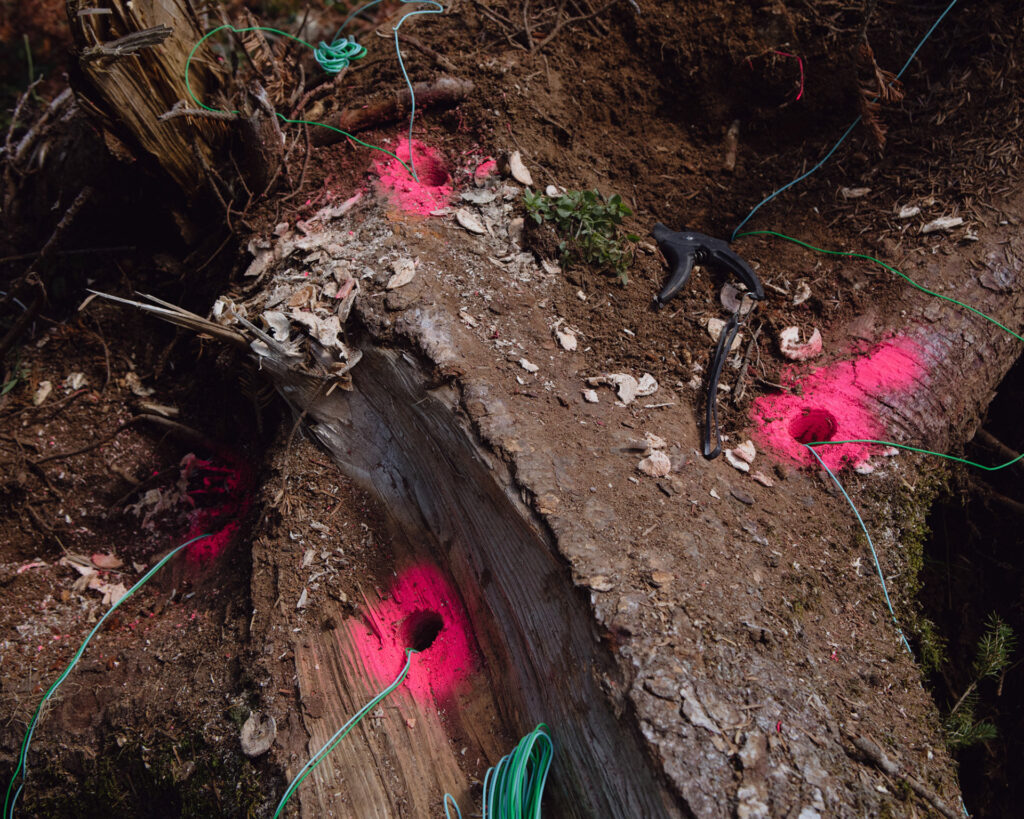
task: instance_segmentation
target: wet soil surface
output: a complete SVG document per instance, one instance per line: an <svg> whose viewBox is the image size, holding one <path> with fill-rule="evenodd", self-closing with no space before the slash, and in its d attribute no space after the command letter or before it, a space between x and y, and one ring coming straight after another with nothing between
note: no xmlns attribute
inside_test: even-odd
<svg viewBox="0 0 1024 819"><path fill-rule="evenodd" d="M284 786L280 764L240 754L239 730L251 709L272 707L288 736L291 684L276 645L252 630L252 538L265 535L284 504L289 518L386 533L381 511L292 434L279 409L233 357L151 321L95 303L75 314L82 282L72 280L66 305L40 321L18 351L5 361L0 413L0 650L5 774L35 705L103 610L110 587L131 586L145 567L189 536L198 519L222 532L228 524L222 469L252 471L240 526L225 533L222 552L201 563L176 563L130 599L106 625L50 706L33 742L30 784L20 800L26 815L265 815ZM815 162L858 112L858 73L853 53L862 29L861 4L719 3L698 12L655 2L617 3L606 13L554 30L554 5L537 3L524 32L521 3L462 3L414 30L427 49L405 49L409 74L426 79L441 73L434 50L477 87L458 108L421 115L416 135L442 152L457 185L468 185L473 162L521 150L537 183L621 194L635 212L629 226L645 236L655 220L726 236L760 198ZM911 273L928 269L933 287L954 282L957 264L929 264L963 252L977 230L1013 220L1003 199L1018 180L1021 18L1013 3L985 2L948 18L905 77L907 98L881 114L889 132L883 153L864 128L815 176L764 211L752 227L775 228L821 246L873 252ZM649 372L696 415L711 348L706 319L723 316L717 274L699 271L688 289L654 322L649 301L664 279L663 261L649 248L639 248L625 288L598 270L571 271L546 283L547 307L581 333L580 379L607 371ZM721 484L727 510L710 523L696 513L689 542L672 545L673 567L652 563L630 582L654 589L688 554L699 608L718 605L714 590L754 580L790 604L786 620L803 629L803 607L812 607L816 632L874 630L882 609L866 615L796 568L802 556L764 554L764 566L700 564L700 542L725 542L726 532L743 531L751 542L785 531L821 502L841 510L815 477L781 469L789 500L761 512L762 488ZM854 323L872 338L897 328L902 297L898 282L758 237L740 244L782 306L760 313L761 343L752 348L747 397L721 402L726 433L742 432L752 398L778 384L784 362L774 349L778 330L792 324L829 334ZM310 216L363 186L370 159L347 144L323 148L290 170L297 196L254 205L243 220L257 237ZM549 327L517 318L539 299L508 287L483 261L460 304L488 334L516 333L554 350ZM895 70L945 3L881 4L867 30L879 64ZM96 274L110 290L152 289L205 315L210 300L180 284L180 244L166 261L119 268L104 262ZM322 592L338 601L358 599L350 575L385 582L389 566L379 541L347 540L345 569L326 576ZM344 100L359 99L402 83L387 41L359 25L372 53L344 78ZM898 668L864 669L860 683L842 694L854 700L890 686L919 712L921 692ZM577 418L599 427L612 422L566 386L552 392L521 386L515 411L530 414L530 402L571 403ZM703 482L696 425L678 429L677 480ZM838 511L820 534L844 544L827 567L853 566L863 551ZM578 512L644 532L652 521L632 508L597 503ZM301 590L302 546L295 546L279 593L290 613ZM213 295L250 262L244 253L227 269L218 258L201 290ZM895 741L923 756L935 726L914 726ZM962 226L921 237L919 226L938 216L962 216ZM671 615L686 632L701 629L699 613L666 614L653 607L650 624ZM863 584L863 598L878 596L870 570L854 569L843 582ZM624 447L644 424L630 415L616 425ZM734 169L726 171L729 127L740 122ZM398 124L359 135L370 142L395 141ZM404 216L394 223L395 232L441 229ZM303 463L263 463L270 449L298 454ZM396 11L385 3L373 23L385 34ZM801 659L827 677L837 658ZM911 619L917 604L899 593L899 613ZM346 105L327 97L315 119ZM517 350L502 366L522 376ZM980 803L978 809L999 816L1005 804ZM292 534L281 531L273 542L283 553ZM204 245L203 261L226 237L219 236ZM719 650L732 638L708 630ZM897 218L903 207L920 208L914 218ZM317 14L325 32L339 20ZM804 284L811 298L791 303Z"/></svg>

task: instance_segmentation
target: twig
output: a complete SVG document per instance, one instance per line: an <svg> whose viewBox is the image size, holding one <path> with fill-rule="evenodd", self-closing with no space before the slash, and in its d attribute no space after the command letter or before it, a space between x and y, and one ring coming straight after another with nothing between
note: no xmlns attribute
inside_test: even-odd
<svg viewBox="0 0 1024 819"><path fill-rule="evenodd" d="M743 359L733 392L733 401L734 405L738 406L743 397L746 388L745 379L749 366L752 354L763 325L759 324L753 333L744 353Z"/></svg>
<svg viewBox="0 0 1024 819"><path fill-rule="evenodd" d="M552 42L562 29L569 25L586 21L594 18L602 14L618 2L620 0L610 0L606 4L592 13L563 19L560 19L550 33L533 48L531 50L539 51Z"/></svg>
<svg viewBox="0 0 1024 819"><path fill-rule="evenodd" d="M58 453L33 461L29 460L28 464L38 468L41 464L56 460L61 460L89 452L108 443L126 429L134 424L140 417L135 417L117 427L113 432L102 438L84 447L65 453Z"/></svg>
<svg viewBox="0 0 1024 819"><path fill-rule="evenodd" d="M507 33L511 32L514 25L510 19L485 5L479 0L473 0L476 7L488 17L504 29Z"/></svg>
<svg viewBox="0 0 1024 819"><path fill-rule="evenodd" d="M973 479L969 479L969 485L971 489L981 495L983 499L998 504L1008 511L1015 515L1020 516L1024 515L1024 504L997 491L992 488L986 483L982 481Z"/></svg>
<svg viewBox="0 0 1024 819"><path fill-rule="evenodd" d="M173 33L173 29L162 24L151 28L133 32L112 41L91 46L83 50L80 55L83 62L106 58L114 59L133 54L145 48L150 48L160 45Z"/></svg>
<svg viewBox="0 0 1024 819"><path fill-rule="evenodd" d="M353 133L404 117L408 112L410 105L410 96L407 89L399 93L361 107L343 110L330 124L339 130ZM453 107L473 91L474 85L471 80L448 76L443 76L434 81L415 83L413 87L418 107ZM324 129L318 129L313 135L313 144L326 145L338 142L345 138L342 134Z"/></svg>
<svg viewBox="0 0 1024 819"><path fill-rule="evenodd" d="M115 246L58 251L55 251L50 255L60 257L106 253L124 252L135 251L137 246L131 245L123 245L121 246ZM0 264L31 259L39 256L41 252L38 250L26 253L4 257L0 257Z"/></svg>
<svg viewBox="0 0 1024 819"><path fill-rule="evenodd" d="M235 112L224 110L212 110L193 108L188 108L184 100L178 100L171 109L158 116L158 121L163 122L173 119L183 117L200 117L224 121L233 121L240 118Z"/></svg>
<svg viewBox="0 0 1024 819"><path fill-rule="evenodd" d="M1005 444L995 436L982 428L977 431L975 435L975 441L988 448L995 451L1009 460L1013 460L1018 458L1019 454ZM1017 469L1024 470L1024 462L1018 461L1014 465Z"/></svg>
<svg viewBox="0 0 1024 819"><path fill-rule="evenodd" d="M443 55L425 44L416 37L403 33L400 39L430 57L443 69L454 73L458 70L454 64Z"/></svg>
<svg viewBox="0 0 1024 819"><path fill-rule="evenodd" d="M899 764L890 760L876 743L865 737L856 737L847 735L849 740L863 756L873 763L881 770L888 775L906 782L916 794L929 803L936 810L948 819L963 819L953 810L941 799L937 793L914 777L902 770Z"/></svg>

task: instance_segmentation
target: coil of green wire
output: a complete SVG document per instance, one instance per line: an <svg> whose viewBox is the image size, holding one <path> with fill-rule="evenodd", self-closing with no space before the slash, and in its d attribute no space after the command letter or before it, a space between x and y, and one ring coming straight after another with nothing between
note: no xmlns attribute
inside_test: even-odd
<svg viewBox="0 0 1024 819"><path fill-rule="evenodd" d="M512 752L501 759L497 765L489 769L485 775L482 816L487 819L540 819L542 797L553 757L554 747L546 725L542 723L520 741ZM453 819L449 808L454 807L456 819L462 819L462 814L454 797L446 792L444 799L444 808L447 819Z"/></svg>

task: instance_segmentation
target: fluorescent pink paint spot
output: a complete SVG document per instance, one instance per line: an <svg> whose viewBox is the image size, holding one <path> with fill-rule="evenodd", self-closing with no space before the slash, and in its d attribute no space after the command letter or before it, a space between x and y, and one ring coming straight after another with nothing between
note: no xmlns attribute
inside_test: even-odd
<svg viewBox="0 0 1024 819"><path fill-rule="evenodd" d="M492 158L488 158L477 167L474 172L474 177L477 182L482 182L492 175L497 174L497 162Z"/></svg>
<svg viewBox="0 0 1024 819"><path fill-rule="evenodd" d="M886 439L885 426L872 409L877 398L904 392L915 385L925 371L917 344L906 337L898 337L881 343L855 358L817 369L801 377L800 368L790 367L783 373L782 384L798 388L800 394L790 393L762 397L754 401L750 416L756 427L755 436L763 447L806 466L817 462L803 444L823 440L868 439ZM830 469L838 469L847 464L857 466L880 449L876 444L846 444L832 447L817 447L816 451Z"/></svg>
<svg viewBox="0 0 1024 819"><path fill-rule="evenodd" d="M452 192L451 179L447 164L440 152L417 140L413 140L412 147L418 182L402 163L393 157L386 157L375 162L375 170L379 177L381 187L394 198L402 210L426 216L448 204ZM393 152L408 165L410 156L410 145L408 139L401 139Z"/></svg>
<svg viewBox="0 0 1024 819"><path fill-rule="evenodd" d="M185 462L182 467L185 477L194 480L198 477L198 486L188 492L189 497L196 506L188 515L189 525L185 540L207 533L214 534L191 545L185 550L189 564L203 564L219 556L238 534L243 519L251 506L254 475L251 468L229 455L222 455L229 465L219 466L210 461L194 458Z"/></svg>
<svg viewBox="0 0 1024 819"><path fill-rule="evenodd" d="M404 686L419 704L427 704L449 698L478 665L468 617L461 600L436 567L421 565L407 570L398 577L388 597L371 610L364 611L362 620L349 620L349 632L369 673L381 687L391 682L405 663L404 650L410 646L415 647L433 638L429 645L413 658Z"/></svg>

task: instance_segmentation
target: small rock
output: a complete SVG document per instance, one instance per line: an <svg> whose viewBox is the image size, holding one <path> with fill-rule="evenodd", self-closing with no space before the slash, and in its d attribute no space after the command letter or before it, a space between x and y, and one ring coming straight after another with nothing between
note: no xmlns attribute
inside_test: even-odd
<svg viewBox="0 0 1024 819"><path fill-rule="evenodd" d="M73 372L66 377L64 384L65 387L72 390L77 390L84 386L88 383L86 376L80 372Z"/></svg>
<svg viewBox="0 0 1024 819"><path fill-rule="evenodd" d="M271 714L261 719L259 713L254 711L250 715L242 727L240 737L243 753L252 758L257 757L268 751L272 746L276 737L276 722Z"/></svg>
<svg viewBox="0 0 1024 819"><path fill-rule="evenodd" d="M578 347L578 340L576 334L567 329L556 328L555 331L556 338L560 346L567 351L575 351Z"/></svg>
<svg viewBox="0 0 1024 819"><path fill-rule="evenodd" d="M296 604L296 609L302 609L306 607L308 600L308 590L304 587Z"/></svg>
<svg viewBox="0 0 1024 819"><path fill-rule="evenodd" d="M471 211L465 208L460 208L455 213L456 219L461 226L468 231L475 234L485 234L487 230L479 217Z"/></svg>
<svg viewBox="0 0 1024 819"><path fill-rule="evenodd" d="M37 389L33 396L32 402L34 406L39 406L43 404L51 393L53 389L52 381L45 380L40 381Z"/></svg>
<svg viewBox="0 0 1024 819"><path fill-rule="evenodd" d="M712 489L708 492L710 496L716 499L721 499L721 497L716 490L717 489Z"/></svg>
<svg viewBox="0 0 1024 819"><path fill-rule="evenodd" d="M897 214L897 218L902 220L914 217L920 214L921 208L915 205L908 205L901 207Z"/></svg>
<svg viewBox="0 0 1024 819"><path fill-rule="evenodd" d="M590 389L586 389L581 391L585 402L595 404L599 402L598 394L597 394L596 390Z"/></svg>
<svg viewBox="0 0 1024 819"><path fill-rule="evenodd" d="M779 345L781 354L790 360L801 361L813 358L821 354L823 349L822 337L816 327L807 342L800 343L800 329L794 325L783 329L779 334Z"/></svg>
<svg viewBox="0 0 1024 819"><path fill-rule="evenodd" d="M758 471L751 474L751 478L762 485L769 488L774 486L774 482L762 472Z"/></svg>
<svg viewBox="0 0 1024 819"><path fill-rule="evenodd" d="M510 173L515 180L521 184L527 186L533 186L533 181L532 176L523 162L520 151L517 150L510 155L509 160Z"/></svg>
<svg viewBox="0 0 1024 819"><path fill-rule="evenodd" d="M750 494L741 489L731 488L729 493L737 500L747 505L754 505L755 499Z"/></svg>
<svg viewBox="0 0 1024 819"><path fill-rule="evenodd" d="M525 358L521 358L519 361L520 366L526 371L531 373L535 373L539 371L539 366L534 364Z"/></svg>
<svg viewBox="0 0 1024 819"><path fill-rule="evenodd" d="M643 473L655 478L667 476L671 471L671 460L667 455L659 450L655 450L649 456L638 463L637 468Z"/></svg>
<svg viewBox="0 0 1024 819"><path fill-rule="evenodd" d="M591 589L598 592L606 592L610 591L614 588L614 584L609 577L602 575L596 575L586 580L586 585Z"/></svg>
<svg viewBox="0 0 1024 819"><path fill-rule="evenodd" d="M557 275L561 273L561 267L556 263L545 259L541 259L541 266L546 273L550 275Z"/></svg>
<svg viewBox="0 0 1024 819"><path fill-rule="evenodd" d="M477 319L470 314L464 311L465 310L460 310L459 315L460 319L470 327L477 327L479 323Z"/></svg>
<svg viewBox="0 0 1024 819"><path fill-rule="evenodd" d="M650 578L653 585L660 588L672 582L676 577L671 573L663 571L653 571Z"/></svg>
<svg viewBox="0 0 1024 819"><path fill-rule="evenodd" d="M947 216L935 219L921 227L920 232L923 234L929 234L935 232L946 231L961 225L965 222L962 217L953 217Z"/></svg>
<svg viewBox="0 0 1024 819"><path fill-rule="evenodd" d="M560 195L560 191L558 189L555 185L548 185L545 189L545 194L550 197L556 197Z"/></svg>
<svg viewBox="0 0 1024 819"><path fill-rule="evenodd" d="M395 260L392 264L392 268L394 273L389 279L386 285L386 290L393 290L406 285L414 279L416 274L416 264L414 260L409 258L402 258Z"/></svg>

